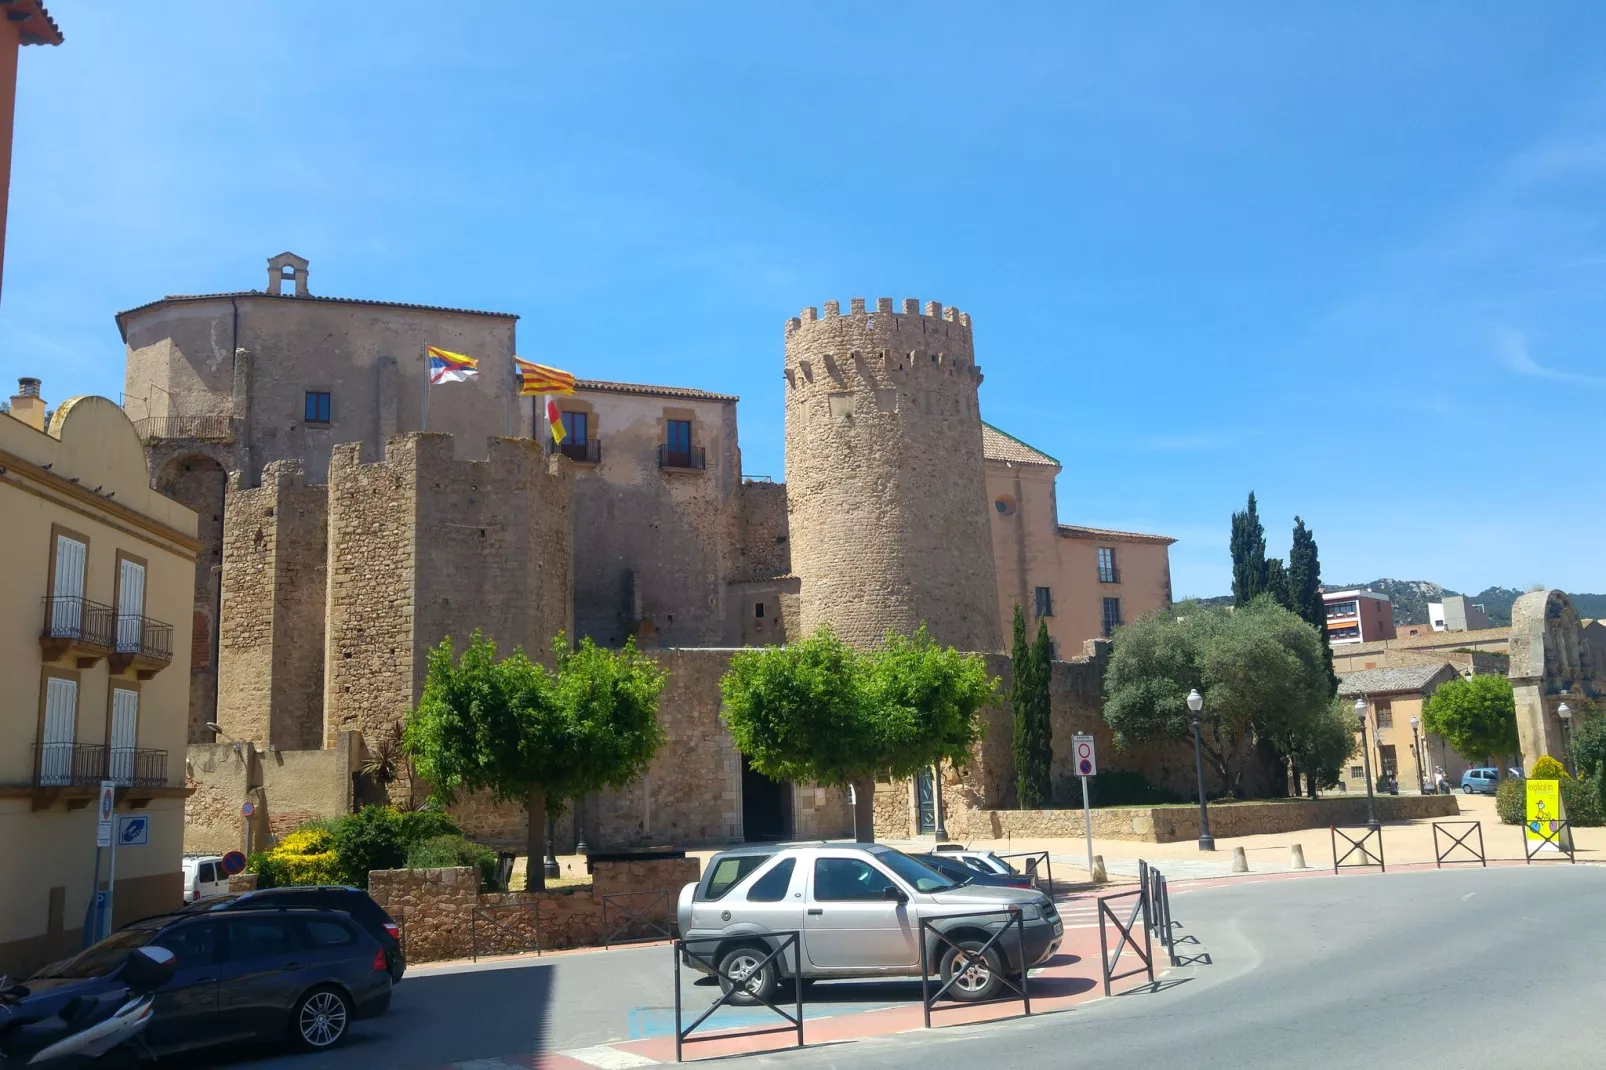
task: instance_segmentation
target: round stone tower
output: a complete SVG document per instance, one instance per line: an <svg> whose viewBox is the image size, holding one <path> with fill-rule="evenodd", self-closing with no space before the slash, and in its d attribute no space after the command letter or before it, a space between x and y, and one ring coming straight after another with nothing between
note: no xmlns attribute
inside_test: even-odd
<svg viewBox="0 0 1606 1070"><path fill-rule="evenodd" d="M982 377L974 359L970 316L934 303L905 299L897 312L890 298L879 298L873 312L855 297L846 316L834 300L788 321L785 328L786 474L793 573L801 579L801 624L805 634L826 622L853 646L877 646L890 630L907 633L925 621L934 640L968 651L998 651L1002 645L987 506L978 392Z"/></svg>

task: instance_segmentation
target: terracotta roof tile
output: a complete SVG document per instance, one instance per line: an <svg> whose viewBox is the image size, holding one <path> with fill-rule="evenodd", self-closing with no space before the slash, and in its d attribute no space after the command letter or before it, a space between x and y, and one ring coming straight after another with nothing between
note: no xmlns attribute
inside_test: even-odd
<svg viewBox="0 0 1606 1070"><path fill-rule="evenodd" d="M576 379L577 390L629 394L656 397L696 399L735 403L740 399L736 396L709 392L693 388L639 384L587 379Z"/></svg>
<svg viewBox="0 0 1606 1070"><path fill-rule="evenodd" d="M1421 691L1440 680L1460 677L1455 667L1447 662L1428 662L1419 665L1363 670L1340 674L1338 694L1344 696L1385 693ZM1341 646L1340 653L1348 653Z"/></svg>
<svg viewBox="0 0 1606 1070"><path fill-rule="evenodd" d="M63 34L41 0L22 0L11 7L6 16L12 21L19 23L19 40L22 45L61 45L65 39Z"/></svg>
<svg viewBox="0 0 1606 1070"><path fill-rule="evenodd" d="M1162 543L1168 545L1173 544L1177 541L1174 537L1063 524L1057 527L1061 536L1071 538L1101 538L1113 540L1151 542Z"/></svg>
<svg viewBox="0 0 1606 1070"><path fill-rule="evenodd" d="M249 290L242 291L189 295L168 295L160 299L117 313L115 318L126 339L125 318L162 304L216 300L234 298L262 298L277 301L303 301L374 306L471 315L518 320L517 314L402 302L310 295L302 296L269 294L264 291Z"/></svg>
<svg viewBox="0 0 1606 1070"><path fill-rule="evenodd" d="M1018 464L1032 464L1058 467L1059 463L1056 459L1032 447L1021 440L983 421L982 428L984 459Z"/></svg>

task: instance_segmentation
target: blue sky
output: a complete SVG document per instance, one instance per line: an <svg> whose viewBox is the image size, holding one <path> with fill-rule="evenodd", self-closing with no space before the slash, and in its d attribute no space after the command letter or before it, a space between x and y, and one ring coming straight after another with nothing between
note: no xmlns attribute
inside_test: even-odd
<svg viewBox="0 0 1606 1070"><path fill-rule="evenodd" d="M49 397L120 391L122 353L112 314L161 295L261 287L267 257L288 248L310 259L312 292L519 312L520 353L593 377L692 385L739 394L745 470L781 476L781 325L801 307L853 296L935 299L973 314L985 418L1061 459L1062 521L1171 534L1178 595L1226 592L1228 515L1255 489L1277 554L1297 512L1314 528L1329 581L1413 577L1472 591L1491 583L1605 591L1606 466L1602 461L1606 320L1606 6L1554 3L1004 5L880 4L186 3L146 5L50 0L67 45L23 52L0 342L0 382L41 374Z"/></svg>

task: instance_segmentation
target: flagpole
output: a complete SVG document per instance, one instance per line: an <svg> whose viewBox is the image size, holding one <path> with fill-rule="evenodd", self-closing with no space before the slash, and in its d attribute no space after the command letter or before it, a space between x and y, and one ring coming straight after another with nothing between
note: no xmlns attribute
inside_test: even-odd
<svg viewBox="0 0 1606 1070"><path fill-rule="evenodd" d="M420 431L427 431L427 421L430 379L428 348L426 344L422 351L425 376L423 395L421 423Z"/></svg>
<svg viewBox="0 0 1606 1070"><path fill-rule="evenodd" d="M510 437L510 398L513 379L516 374L515 367L512 362L510 353L509 371L510 375L504 382L503 398L504 402L504 418L503 437Z"/></svg>

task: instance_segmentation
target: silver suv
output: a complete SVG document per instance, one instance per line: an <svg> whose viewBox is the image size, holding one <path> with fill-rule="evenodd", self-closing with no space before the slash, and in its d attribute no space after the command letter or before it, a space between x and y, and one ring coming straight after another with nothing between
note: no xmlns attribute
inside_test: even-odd
<svg viewBox="0 0 1606 1070"><path fill-rule="evenodd" d="M825 843L756 845L723 852L711 859L700 882L683 887L677 904L681 936L695 941L690 949L715 963L720 983L736 1003L773 999L778 983L792 972L792 950L761 966L766 955L781 942L767 933L800 930L803 980L920 974L919 936L921 919L939 919L968 912L1019 907L1025 931L1024 949L1007 933L948 990L960 1000L986 1000L999 993L1003 971L1013 976L1040 963L1054 954L1063 938L1063 926L1051 899L1037 890L959 884L888 846ZM954 917L933 926L967 950L975 951L1010 920L1002 915L978 918ZM956 949L934 935L928 937L928 958L946 982L953 974ZM708 973L706 966L687 955L687 964Z"/></svg>

